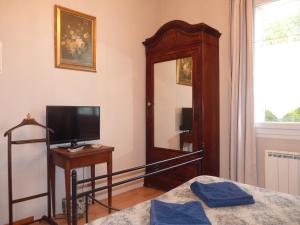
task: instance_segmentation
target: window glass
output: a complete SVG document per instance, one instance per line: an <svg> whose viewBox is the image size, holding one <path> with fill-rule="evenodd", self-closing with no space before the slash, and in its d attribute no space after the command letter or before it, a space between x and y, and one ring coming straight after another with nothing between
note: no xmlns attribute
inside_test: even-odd
<svg viewBox="0 0 300 225"><path fill-rule="evenodd" d="M254 64L255 108L255 118L256 122L300 122L300 0L280 0L265 4L256 7L255 12Z"/></svg>

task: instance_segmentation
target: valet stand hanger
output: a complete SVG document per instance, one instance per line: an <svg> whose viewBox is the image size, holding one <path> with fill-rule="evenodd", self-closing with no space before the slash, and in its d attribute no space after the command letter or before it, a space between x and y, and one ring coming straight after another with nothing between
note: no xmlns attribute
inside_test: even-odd
<svg viewBox="0 0 300 225"><path fill-rule="evenodd" d="M33 222L42 221L46 222L49 224L54 225L58 224L51 218L50 185L49 180L50 182L49 163L50 152L49 137L49 132L54 133L53 130L39 123L33 118L28 113L26 118L18 125L12 128L5 132L4 136L8 136L8 175L9 207L9 225L13 225L13 204L14 204L34 199L47 196L48 216L43 216L39 219L38 219L26 224L35 223ZM13 199L12 192L12 145L26 144L37 143L41 143L45 141L47 148L47 192L30 196L17 199ZM12 131L19 128L27 125L31 125L41 127L46 130L46 138L37 139L19 140L12 140Z"/></svg>

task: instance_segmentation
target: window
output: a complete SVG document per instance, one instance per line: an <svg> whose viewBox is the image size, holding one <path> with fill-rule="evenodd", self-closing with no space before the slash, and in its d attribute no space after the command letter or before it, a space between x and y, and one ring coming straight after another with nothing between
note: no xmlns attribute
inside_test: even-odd
<svg viewBox="0 0 300 225"><path fill-rule="evenodd" d="M256 123L265 122L287 123L296 122L300 122L300 0L277 0L256 7L255 13L254 73L255 111L255 119Z"/></svg>

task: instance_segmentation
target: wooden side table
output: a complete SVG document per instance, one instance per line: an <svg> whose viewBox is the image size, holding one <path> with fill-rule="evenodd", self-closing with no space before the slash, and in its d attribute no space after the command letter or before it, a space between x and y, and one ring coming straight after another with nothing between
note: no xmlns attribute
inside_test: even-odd
<svg viewBox="0 0 300 225"><path fill-rule="evenodd" d="M70 188L70 182L71 170L77 168L89 166L91 167L91 176L94 177L95 175L95 164L103 163L107 163L107 173L110 174L112 173L112 153L114 149L113 147L103 146L95 148L88 146L77 152L72 153L65 149L61 148L57 148L51 149L50 154L50 169L51 185L52 195L53 217L56 213L55 204L55 166L59 166L65 170L65 181L67 212L67 221L68 225L72 224L71 223L70 208L70 201L71 197ZM112 190L110 187L108 190L108 204L111 208L112 200ZM112 184L112 178L108 176L107 181L108 185ZM91 182L93 190L95 187L95 181ZM95 195L93 192L93 198ZM111 211L109 208L109 214Z"/></svg>

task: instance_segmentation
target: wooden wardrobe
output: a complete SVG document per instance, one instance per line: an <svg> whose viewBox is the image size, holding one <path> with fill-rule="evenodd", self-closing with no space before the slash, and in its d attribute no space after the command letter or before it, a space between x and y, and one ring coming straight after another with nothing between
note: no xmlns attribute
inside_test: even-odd
<svg viewBox="0 0 300 225"><path fill-rule="evenodd" d="M219 176L219 38L221 34L215 29L203 23L191 25L183 21L175 20L165 24L151 37L144 41L146 53L146 164L189 153L204 148L204 164L202 165L196 162L159 175L145 178L145 186L149 186L167 190L171 189L185 182L194 177L202 174ZM185 158L168 164L173 165L187 160ZM162 167L147 169L148 173ZM184 111L188 112L191 116L184 117ZM190 156L190 160L197 156Z"/></svg>

